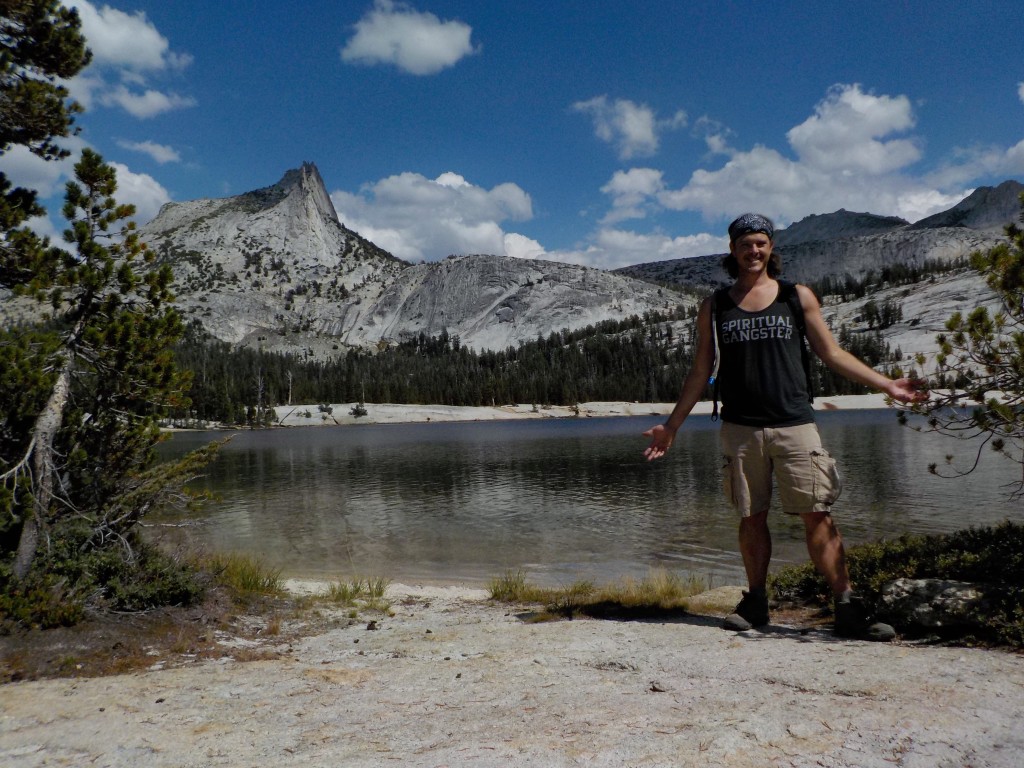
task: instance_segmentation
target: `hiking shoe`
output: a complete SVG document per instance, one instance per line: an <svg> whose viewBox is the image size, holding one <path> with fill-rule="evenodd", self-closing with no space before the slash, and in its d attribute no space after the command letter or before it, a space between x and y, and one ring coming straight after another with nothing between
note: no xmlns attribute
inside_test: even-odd
<svg viewBox="0 0 1024 768"><path fill-rule="evenodd" d="M732 612L723 621L722 628L734 631L745 631L752 628L766 625L769 621L769 609L767 596L764 592L756 595L744 590L743 597Z"/></svg>
<svg viewBox="0 0 1024 768"><path fill-rule="evenodd" d="M835 617L834 624L834 634L839 637L874 641L879 642L888 642L896 637L896 631L891 625L880 622L873 622L862 603L854 597L848 602L836 602L834 608Z"/></svg>

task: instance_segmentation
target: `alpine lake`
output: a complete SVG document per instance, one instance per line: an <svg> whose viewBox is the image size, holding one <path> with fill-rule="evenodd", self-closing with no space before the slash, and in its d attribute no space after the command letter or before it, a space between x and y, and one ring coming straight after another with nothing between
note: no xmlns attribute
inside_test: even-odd
<svg viewBox="0 0 1024 768"><path fill-rule="evenodd" d="M707 416L690 416L666 457L650 463L641 455L648 441L641 433L665 418L654 416L283 428L261 430L177 432L159 448L162 458L173 458L209 442L232 437L193 487L211 490L217 497L196 515L167 513L147 519L147 533L173 547L249 555L289 577L325 580L381 577L400 582L481 586L507 572L522 571L531 582L554 587L584 580L604 585L627 577L644 578L653 568L703 578L713 586L745 583L737 543L737 519L721 492L718 425ZM986 448L974 473L951 479L929 473L929 463L946 470L946 455L955 456L953 466L971 466L978 446L899 425L894 410L818 411L817 419L825 447L838 461L845 488L832 513L848 545L908 534L942 533L1022 518L1022 502L1009 500L1009 485L1020 478L1020 467ZM773 568L807 561L801 521L783 515L776 505L770 517L774 543Z"/></svg>

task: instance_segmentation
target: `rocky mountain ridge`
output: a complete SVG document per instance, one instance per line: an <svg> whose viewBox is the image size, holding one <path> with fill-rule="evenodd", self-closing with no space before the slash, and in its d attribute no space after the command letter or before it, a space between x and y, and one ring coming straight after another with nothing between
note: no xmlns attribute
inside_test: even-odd
<svg viewBox="0 0 1024 768"><path fill-rule="evenodd" d="M167 204L153 221L140 229L142 238L175 272L177 303L187 318L199 322L208 333L224 341L267 349L329 355L347 347L365 347L398 342L421 334L458 336L464 345L480 349L504 348L564 328L579 328L596 322L675 307L680 298L646 282L582 266L481 255L451 257L441 262L412 265L398 259L341 225L316 166L308 162L269 187L235 197Z"/></svg>
<svg viewBox="0 0 1024 768"><path fill-rule="evenodd" d="M352 308L374 301L408 265L341 225L316 166L308 162L289 172L275 185L234 197L166 204L154 220L140 229L141 238L175 272L177 304L188 320L198 321L209 334L231 343L255 345L276 336L316 334L325 325L343 328Z"/></svg>
<svg viewBox="0 0 1024 768"><path fill-rule="evenodd" d="M375 348L419 336L458 336L463 345L477 349L502 349L558 331L696 303L698 293L727 281L720 255L635 265L612 272L556 262L481 255L451 257L439 262L414 265L401 261L340 223L316 166L307 162L271 186L234 197L169 204L140 232L161 263L169 264L175 273L177 302L187 320L200 324L210 335L233 344L322 357L336 356L349 348ZM912 224L901 219L846 211L810 216L776 234L787 278L808 282L848 275L858 279L891 265L954 261L1000 242L1002 227L1019 216L1021 184L1010 180L994 188L982 188L946 212ZM904 320L885 330L886 341L905 352L928 351L952 310L995 305L993 293L970 270L906 287L880 290L874 298L904 305ZM865 331L861 308L866 299L842 304L829 298L824 308L827 321ZM0 313L9 324L39 314L37 305L0 296ZM680 294L663 284L693 289Z"/></svg>
<svg viewBox="0 0 1024 768"><path fill-rule="evenodd" d="M841 210L831 214L812 215L776 233L775 240L786 279L811 283L829 278L861 280L870 272L880 273L884 268L895 265L922 267L931 262L947 263L966 258L975 250L985 250L1004 240L1003 227L1019 219L1021 209L1019 197L1024 190L1024 184L1010 179L996 187L981 187L951 209L911 224L902 219ZM729 278L720 264L725 253L691 258L638 264L614 270L619 274L701 290L707 290L726 283Z"/></svg>

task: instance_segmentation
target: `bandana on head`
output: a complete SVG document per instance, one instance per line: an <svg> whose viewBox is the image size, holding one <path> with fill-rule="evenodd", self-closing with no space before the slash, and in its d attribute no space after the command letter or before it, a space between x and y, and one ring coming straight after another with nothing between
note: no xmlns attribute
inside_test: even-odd
<svg viewBox="0 0 1024 768"><path fill-rule="evenodd" d="M729 226L728 231L731 243L747 234L754 233L763 233L767 235L770 240L773 239L774 231L774 226L768 218L759 214L753 213L745 213L732 222Z"/></svg>

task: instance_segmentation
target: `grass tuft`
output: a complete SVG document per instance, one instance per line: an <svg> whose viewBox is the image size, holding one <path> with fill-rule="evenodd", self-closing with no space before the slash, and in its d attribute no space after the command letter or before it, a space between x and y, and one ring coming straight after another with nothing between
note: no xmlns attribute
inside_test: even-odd
<svg viewBox="0 0 1024 768"><path fill-rule="evenodd" d="M391 604L386 599L387 590L391 583L389 579L382 577L374 578L356 578L348 581L340 580L330 584L325 595L326 599L341 606L386 612L390 610Z"/></svg>
<svg viewBox="0 0 1024 768"><path fill-rule="evenodd" d="M493 601L545 605L545 612L537 618L581 615L604 616L649 615L686 611L686 599L707 590L707 584L703 579L693 576L684 578L663 569L655 569L643 580L628 578L618 583L597 587L591 582L581 581L559 588L546 588L529 583L522 571L508 572L491 580L489 587L490 597Z"/></svg>
<svg viewBox="0 0 1024 768"><path fill-rule="evenodd" d="M214 554L205 558L201 563L202 568L212 574L216 581L234 592L238 599L250 599L263 596L279 596L284 592L280 569L268 567L258 560L248 556L236 554Z"/></svg>
<svg viewBox="0 0 1024 768"><path fill-rule="evenodd" d="M492 578L488 586L490 599L498 602L523 603L547 603L557 598L557 590L541 587L527 582L525 572L520 571L509 571L498 577Z"/></svg>

